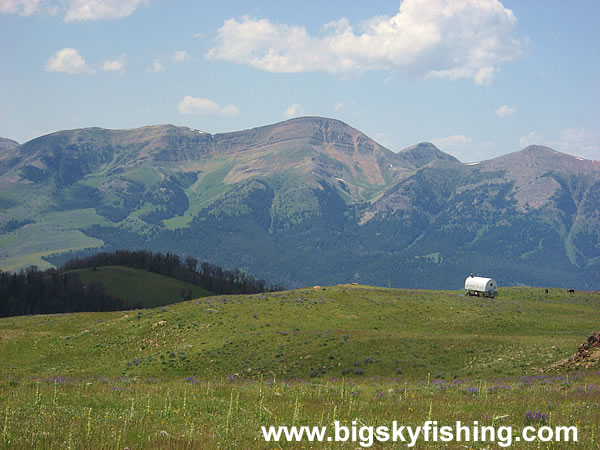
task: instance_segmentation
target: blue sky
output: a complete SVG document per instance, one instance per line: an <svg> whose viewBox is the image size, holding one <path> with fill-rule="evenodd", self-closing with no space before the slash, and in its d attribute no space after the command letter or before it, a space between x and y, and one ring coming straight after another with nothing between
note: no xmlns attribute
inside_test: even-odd
<svg viewBox="0 0 600 450"><path fill-rule="evenodd" d="M214 133L240 130L282 121L294 116L311 115L339 118L394 151L428 140L465 162L486 159L519 150L534 142L589 159L600 160L600 26L600 1L582 0L566 4L558 0L505 1L487 0L321 1L287 2L283 1L101 0L0 0L0 136L23 142L55 130L97 126L107 128L133 128L151 124L170 123Z"/></svg>

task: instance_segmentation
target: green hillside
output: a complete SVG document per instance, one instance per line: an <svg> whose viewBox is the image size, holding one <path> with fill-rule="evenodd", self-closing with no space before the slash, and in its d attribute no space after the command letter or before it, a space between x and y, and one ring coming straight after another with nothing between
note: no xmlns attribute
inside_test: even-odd
<svg viewBox="0 0 600 450"><path fill-rule="evenodd" d="M93 269L82 269L76 271L85 285L95 281L104 284L107 290L130 304L142 303L145 308L159 307L181 301L185 298L196 298L208 296L212 293L198 286L183 282L173 278L138 269L121 266L106 266Z"/></svg>
<svg viewBox="0 0 600 450"><path fill-rule="evenodd" d="M547 296L541 288L503 288L496 300L463 297L456 291L401 290L345 285L252 295L207 297L151 310L110 313L86 313L8 318L0 321L0 372L13 375L68 376L153 376L170 377L193 376L205 379L230 375L255 379L261 374L286 378L396 376L412 379L430 376L442 379L511 376L522 375L571 354L599 323L600 293L579 292L571 295L561 290L551 290Z"/></svg>

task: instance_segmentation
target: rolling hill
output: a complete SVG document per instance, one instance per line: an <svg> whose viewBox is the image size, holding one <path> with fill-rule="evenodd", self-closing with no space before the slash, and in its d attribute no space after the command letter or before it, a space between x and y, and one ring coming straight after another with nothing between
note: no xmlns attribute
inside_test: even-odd
<svg viewBox="0 0 600 450"><path fill-rule="evenodd" d="M67 445L84 448L273 448L273 442L265 442L260 426L285 425L368 424L397 423L421 425L429 416L440 424L460 423L513 428L511 442L517 442L524 426L577 426L579 439L568 448L593 448L596 444L600 411L597 407L599 368L569 367L543 374L539 370L570 355L597 325L600 294L526 288L502 288L496 300L462 297L457 291L403 290L343 285L255 295L208 297L152 310L11 317L0 319L0 388L3 424L1 437L4 447L61 448ZM519 448L540 448L540 442L521 442ZM418 448L439 448L440 443L423 441ZM282 446L316 446L307 440ZM497 445L493 437L481 445ZM502 447L511 445L504 437Z"/></svg>
<svg viewBox="0 0 600 450"><path fill-rule="evenodd" d="M535 145L495 159L465 165L426 142L395 153L337 119L305 117L249 130L214 135L189 128L161 125L128 130L83 129L57 132L22 144L10 143L0 148L0 267L7 271L32 263L42 267L67 261L73 254L122 248L175 252L208 260L227 267L241 267L261 278L291 287L355 281L402 287L459 288L468 272L493 275L501 285L536 285L600 289L600 164Z"/></svg>
<svg viewBox="0 0 600 450"><path fill-rule="evenodd" d="M429 374L440 379L518 376L532 373L571 354L597 325L599 293L580 292L572 294L552 289L548 295L540 288L501 288L497 300L462 297L458 291L402 290L363 286L341 285L253 295L208 297L149 310L106 313L80 313L16 317L0 319L0 370L7 376L44 376L79 377L92 376L175 377L192 376L207 380L232 375L243 378L258 378L260 374L285 378L386 376L422 380Z"/></svg>
<svg viewBox="0 0 600 450"><path fill-rule="evenodd" d="M103 284L108 292L113 294L132 305L140 303L146 308L150 308L167 305L189 298L197 298L212 295L212 293L200 287L173 278L139 269L122 266L104 266L94 269L83 269L75 270L82 282L86 285L92 282L99 282Z"/></svg>

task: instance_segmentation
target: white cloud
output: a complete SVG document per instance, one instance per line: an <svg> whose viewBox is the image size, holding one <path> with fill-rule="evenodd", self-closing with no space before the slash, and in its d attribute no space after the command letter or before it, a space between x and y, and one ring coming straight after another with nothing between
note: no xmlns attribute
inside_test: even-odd
<svg viewBox="0 0 600 450"><path fill-rule="evenodd" d="M120 74L125 74L126 56L122 55L119 59L115 60L105 60L103 64L103 71L107 72L116 71L120 72Z"/></svg>
<svg viewBox="0 0 600 450"><path fill-rule="evenodd" d="M488 86L492 83L496 73L501 69L493 66L488 66L480 69L475 73L474 80L476 84Z"/></svg>
<svg viewBox="0 0 600 450"><path fill-rule="evenodd" d="M443 151L451 154L461 161L467 161L480 160L485 158L485 146L480 143L475 144L472 138L464 135L452 135L444 137L432 139L431 143L438 147Z"/></svg>
<svg viewBox="0 0 600 450"><path fill-rule="evenodd" d="M570 154L577 154L595 160L600 160L600 139L593 133L583 129L568 128L561 130L559 139L555 144L557 149Z"/></svg>
<svg viewBox="0 0 600 450"><path fill-rule="evenodd" d="M192 114L196 115L205 114L213 114L225 116L235 116L239 114L239 110L236 106L232 105L221 106L209 99L189 96L185 96L182 101L178 105L178 111L183 114Z"/></svg>
<svg viewBox="0 0 600 450"><path fill-rule="evenodd" d="M65 22L75 22L99 20L111 20L124 18L132 14L140 4L146 4L149 0L69 0L65 18Z"/></svg>
<svg viewBox="0 0 600 450"><path fill-rule="evenodd" d="M299 72L360 73L372 70L392 70L405 75L444 78L453 80L466 78L483 85L491 83L501 64L514 60L520 55L522 44L515 32L517 18L497 0L466 0L449 2L445 0L403 0L397 14L391 17L374 17L361 24L356 31L345 18L325 25L320 35L311 36L304 27L273 23L266 19L228 19L218 31L215 46L206 54L209 59L222 60L249 65L268 72Z"/></svg>
<svg viewBox="0 0 600 450"><path fill-rule="evenodd" d="M152 64L147 70L147 72L153 73L157 73L165 71L164 70L164 68L160 60L156 59L154 59Z"/></svg>
<svg viewBox="0 0 600 450"><path fill-rule="evenodd" d="M442 149L453 149L460 148L473 142L472 138L462 135L454 135L445 137L432 139L431 143Z"/></svg>
<svg viewBox="0 0 600 450"><path fill-rule="evenodd" d="M545 140L545 139L535 131L531 131L519 139L519 145L522 147L526 147L530 145L544 145L542 144Z"/></svg>
<svg viewBox="0 0 600 450"><path fill-rule="evenodd" d="M50 57L44 69L53 72L60 72L74 74L95 73L94 69L87 65L83 57L80 55L78 50L73 48L63 48Z"/></svg>
<svg viewBox="0 0 600 450"><path fill-rule="evenodd" d="M516 107L511 107L507 105L502 105L502 106L494 110L494 114L500 118L504 118L508 116L514 115L517 111Z"/></svg>
<svg viewBox="0 0 600 450"><path fill-rule="evenodd" d="M23 16L28 16L34 14L38 12L40 7L40 0L0 0L0 14L17 14Z"/></svg>
<svg viewBox="0 0 600 450"><path fill-rule="evenodd" d="M567 128L561 130L558 137L553 139L548 139L534 131L532 131L519 139L520 146L525 147L529 145L543 145L558 151L572 155L577 155L587 159L600 161L600 137L595 134L584 129Z"/></svg>
<svg viewBox="0 0 600 450"><path fill-rule="evenodd" d="M55 15L60 11L65 13L64 22L78 22L94 20L111 20L124 18L130 15L142 4L147 4L149 0L0 0L0 14L18 14L24 16L29 16L38 13L42 13L51 15Z"/></svg>
<svg viewBox="0 0 600 450"><path fill-rule="evenodd" d="M304 114L304 110L301 105L297 104L293 104L289 106L288 107L285 112L285 117L290 118L300 116Z"/></svg>
<svg viewBox="0 0 600 450"><path fill-rule="evenodd" d="M173 58L173 62L178 63L183 63L189 61L190 57L190 55L186 52L188 51L176 51L173 55L172 60Z"/></svg>

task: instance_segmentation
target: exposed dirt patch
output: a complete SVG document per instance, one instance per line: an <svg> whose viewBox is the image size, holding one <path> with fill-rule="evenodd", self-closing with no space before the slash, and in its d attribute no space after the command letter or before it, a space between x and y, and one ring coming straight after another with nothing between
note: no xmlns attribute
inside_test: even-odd
<svg viewBox="0 0 600 450"><path fill-rule="evenodd" d="M600 365L600 331L595 331L587 338L586 342L582 344L574 355L557 362L544 369L543 372L547 372L552 370L559 369L578 368L585 369L594 367Z"/></svg>

